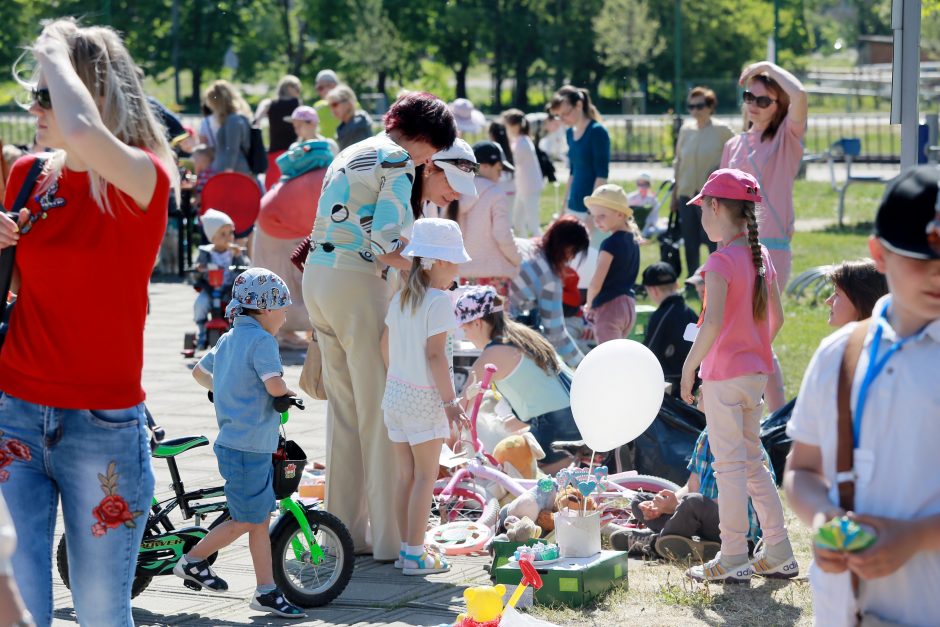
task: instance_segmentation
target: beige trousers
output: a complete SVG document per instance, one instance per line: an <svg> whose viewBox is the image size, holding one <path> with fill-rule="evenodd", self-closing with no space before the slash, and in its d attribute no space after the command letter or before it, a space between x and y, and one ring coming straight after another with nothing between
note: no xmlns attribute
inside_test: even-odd
<svg viewBox="0 0 940 627"><path fill-rule="evenodd" d="M400 539L395 516L394 484L398 475L393 449L384 424L381 403L385 388L386 372L380 348L386 310L386 286L383 280L373 275L307 264L303 276L304 299L322 351L324 383L328 398L326 459L327 473L325 504L327 510L340 518L351 531L356 552L367 552L366 528L371 518L371 545L375 560L394 560L399 556Z"/></svg>
<svg viewBox="0 0 940 627"><path fill-rule="evenodd" d="M748 510L747 501L751 497L766 543L775 544L787 539L782 504L769 470L764 464L759 431L763 405L762 396L768 379L767 375L755 374L719 381L703 381L702 390L710 447L715 460L713 464L716 483L718 490L719 525L722 553L726 555L747 555Z"/></svg>

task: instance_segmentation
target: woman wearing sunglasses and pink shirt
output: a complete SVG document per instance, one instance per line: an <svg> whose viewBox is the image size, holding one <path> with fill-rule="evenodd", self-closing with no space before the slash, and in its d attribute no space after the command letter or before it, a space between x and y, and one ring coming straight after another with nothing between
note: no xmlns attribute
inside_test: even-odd
<svg viewBox="0 0 940 627"><path fill-rule="evenodd" d="M758 62L743 68L739 83L746 88L743 95L744 131L732 138L725 144L721 161L721 168L737 168L754 176L758 181L763 194L762 213L759 217L760 241L768 249L782 291L788 283L792 264L791 243L794 231L793 185L801 163L808 111L808 103L805 88L795 76L777 65L769 62ZM776 363L776 371L768 382L765 399L771 412L786 403L782 376Z"/></svg>

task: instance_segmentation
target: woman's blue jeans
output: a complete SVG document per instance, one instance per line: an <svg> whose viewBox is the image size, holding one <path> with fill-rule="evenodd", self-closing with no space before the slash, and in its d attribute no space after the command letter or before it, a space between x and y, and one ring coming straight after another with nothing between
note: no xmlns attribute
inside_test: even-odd
<svg viewBox="0 0 940 627"><path fill-rule="evenodd" d="M51 625L53 612L52 583L53 538L58 502L61 498L67 541L70 587L79 624L98 627L133 626L130 599L138 552L148 517L154 486L144 404L118 410L68 410L34 404L0 392L0 488L9 508L17 534L17 548L12 560L15 580L30 612L38 625Z"/></svg>

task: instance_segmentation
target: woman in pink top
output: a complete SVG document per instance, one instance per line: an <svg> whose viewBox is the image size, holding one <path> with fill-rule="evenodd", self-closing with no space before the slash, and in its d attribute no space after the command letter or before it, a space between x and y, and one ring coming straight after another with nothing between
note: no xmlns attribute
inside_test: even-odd
<svg viewBox="0 0 940 627"><path fill-rule="evenodd" d="M806 128L808 105L805 89L796 77L773 63L759 62L747 66L741 74L740 83L746 87L743 97L744 103L745 131L729 140L724 147L721 163L721 168L736 168L749 173L757 179L763 194L763 209L759 226L761 241L768 250L778 275L778 282L785 290L791 273L792 260L791 245L794 229L793 185L799 169L803 152L802 142ZM782 372L775 358L775 368L766 391L767 408L772 412L784 405L786 401Z"/></svg>
<svg viewBox="0 0 940 627"><path fill-rule="evenodd" d="M759 433L763 405L762 396L770 373L774 370L771 345L784 320L774 267L769 253L759 240L755 206L762 200L757 179L738 169L720 169L711 175L700 193L689 202L701 205L703 227L710 240L720 243L718 250L710 255L702 270L706 286L706 302L703 321L682 370L681 397L691 403L696 371L701 364L702 393L718 491L721 553L706 564L690 568L686 574L695 580L745 582L755 573L769 577L790 578L799 574L784 524L783 508L772 477L764 464ZM764 548L749 559L747 545L748 521L748 495L752 500L763 532Z"/></svg>
<svg viewBox="0 0 940 627"><path fill-rule="evenodd" d="M808 102L804 87L796 77L773 63L760 62L746 66L739 81L746 89L743 96L744 103L745 131L729 140L725 145L721 161L721 168L736 168L749 173L757 179L761 187L764 199L762 203L765 211L759 226L761 241L769 251L781 284L785 289L790 275L792 258L790 247L794 229L793 184L799 169L803 152L803 139L806 129Z"/></svg>

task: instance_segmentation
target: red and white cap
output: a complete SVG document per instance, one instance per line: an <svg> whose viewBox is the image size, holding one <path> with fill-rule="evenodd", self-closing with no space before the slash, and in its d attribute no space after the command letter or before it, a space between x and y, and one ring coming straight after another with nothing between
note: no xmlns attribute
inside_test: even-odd
<svg viewBox="0 0 940 627"><path fill-rule="evenodd" d="M730 168L725 168L714 171L709 177L699 194L692 198L687 204L692 205L701 205L703 197L707 196L722 199L751 201L755 203L760 203L762 199L758 182L753 176L741 170Z"/></svg>

